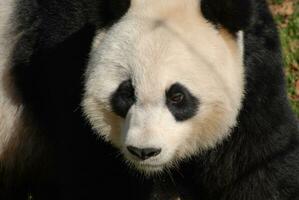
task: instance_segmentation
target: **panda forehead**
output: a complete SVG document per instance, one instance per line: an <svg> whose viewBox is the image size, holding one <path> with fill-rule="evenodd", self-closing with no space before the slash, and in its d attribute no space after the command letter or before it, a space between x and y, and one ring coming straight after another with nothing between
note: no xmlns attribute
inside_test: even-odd
<svg viewBox="0 0 299 200"><path fill-rule="evenodd" d="M213 67L226 65L232 55L232 50L237 55L238 50L236 41L230 35L215 29L213 25L207 22L202 16L198 5L200 1L196 0L151 0L145 1L141 0L137 0L132 5L127 14L117 23L102 37L103 41L101 44L96 46L100 49L93 51L98 55L94 56L95 64L94 66L98 65L98 60L102 63L101 67L108 70L101 70L104 80L109 76L110 70L106 68L115 68L112 73L113 79L122 81L126 79L131 79L141 97L141 92L151 94L152 97L156 92L160 97L162 91L164 91L176 82L187 82L192 84L186 84L188 89L193 86L197 76L203 74L210 75L213 71ZM175 10L177 11L175 18L165 14ZM115 75L120 71L122 75Z"/></svg>
<svg viewBox="0 0 299 200"><path fill-rule="evenodd" d="M199 0L137 0L133 0L131 7L123 18L119 22L115 24L108 30L108 34L104 38L104 45L98 46L102 51L104 57L113 61L122 60L118 62L125 62L132 61L141 63L146 66L146 61L155 62L157 57L159 59L163 58L180 55L182 52L192 54L198 58L206 58L214 63L226 58L226 48L223 40L230 41L230 35L227 36L223 37L215 27L204 18L201 12ZM125 67L128 65L138 65L138 63L121 63ZM235 41L232 41L232 45L231 49L235 48ZM186 51L182 50L182 46L188 50ZM140 54L145 54L145 56L140 56Z"/></svg>
<svg viewBox="0 0 299 200"><path fill-rule="evenodd" d="M141 31L145 31L150 32L147 28L154 29L161 27L166 27L165 24L175 27L181 27L184 31L188 30L196 24L200 26L207 24L205 19L202 14L200 7L200 0L138 0L131 0L131 5L129 9L126 14L119 22L126 21L130 21L132 27L128 26L128 23L124 23L126 27L130 27L130 33L136 33ZM133 20L136 23L132 23Z"/></svg>
<svg viewBox="0 0 299 200"><path fill-rule="evenodd" d="M179 55L183 52L188 53L193 52L194 56L200 57L194 54L202 54L201 57L212 57L214 48L223 49L223 41L219 38L219 33L212 24L208 23L201 13L198 5L200 1L188 0L172 1L168 0L162 1L151 0L147 1L137 0L137 6L133 4L131 8L121 21L113 26L108 33L108 40L105 41L110 51L104 50L106 57L108 52L119 54L118 57L122 58L126 57L136 62L141 61L139 62L146 66L146 61L150 62L154 62L162 58L168 58L172 55ZM162 13L166 12L170 12L176 10L176 18ZM226 56L219 50L217 52L221 54L220 58ZM125 62L129 59L123 59ZM116 56L113 55L112 60ZM153 9L157 7L160 9ZM146 57L150 59L145 60ZM136 63L129 63L133 65ZM152 6L151 2L154 2ZM146 56L140 55L145 54Z"/></svg>
<svg viewBox="0 0 299 200"><path fill-rule="evenodd" d="M141 13L146 16L147 15L151 17L168 18L175 18L181 16L182 13L190 13L199 12L199 10L200 0L148 0L131 0L131 6L130 11L134 13L135 14L139 14Z"/></svg>

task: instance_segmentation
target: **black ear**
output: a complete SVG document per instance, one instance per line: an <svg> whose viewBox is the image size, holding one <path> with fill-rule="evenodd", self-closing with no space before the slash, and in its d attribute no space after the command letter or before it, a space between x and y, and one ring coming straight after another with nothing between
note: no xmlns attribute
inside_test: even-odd
<svg viewBox="0 0 299 200"><path fill-rule="evenodd" d="M131 0L104 0L104 6L102 12L102 13L104 16L104 20L106 24L108 26L116 22L124 15L125 15L129 8L131 3Z"/></svg>
<svg viewBox="0 0 299 200"><path fill-rule="evenodd" d="M250 24L252 16L253 6L253 0L202 0L201 3L201 9L203 14L205 18L216 25L221 25L223 26L232 32L236 32L240 30L246 29Z"/></svg>

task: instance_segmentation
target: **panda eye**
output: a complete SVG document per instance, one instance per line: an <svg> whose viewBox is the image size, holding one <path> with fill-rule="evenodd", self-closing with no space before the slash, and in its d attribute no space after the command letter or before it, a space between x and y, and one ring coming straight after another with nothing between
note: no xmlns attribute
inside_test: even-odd
<svg viewBox="0 0 299 200"><path fill-rule="evenodd" d="M122 82L117 89L112 95L110 101L113 112L114 112L118 115L124 118L126 117L127 113L133 104L136 102L135 91L133 86L131 80L127 80L127 81Z"/></svg>
<svg viewBox="0 0 299 200"><path fill-rule="evenodd" d="M124 90L119 92L119 94L122 98L127 99L134 99L135 97L134 98L135 94L134 96L134 90L130 89L128 90Z"/></svg>
<svg viewBox="0 0 299 200"><path fill-rule="evenodd" d="M177 92L179 93L175 93L173 94L169 97L169 101L173 104L177 104L181 103L184 99L184 97L185 97L183 93Z"/></svg>
<svg viewBox="0 0 299 200"><path fill-rule="evenodd" d="M186 87L179 83L174 83L166 92L166 104L169 110L177 121L184 121L194 116L197 112L199 101Z"/></svg>

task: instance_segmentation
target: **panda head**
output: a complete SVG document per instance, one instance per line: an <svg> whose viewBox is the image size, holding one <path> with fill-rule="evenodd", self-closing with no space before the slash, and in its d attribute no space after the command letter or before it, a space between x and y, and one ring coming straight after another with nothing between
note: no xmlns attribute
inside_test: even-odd
<svg viewBox="0 0 299 200"><path fill-rule="evenodd" d="M224 26L215 26L216 22L208 19L203 15L202 6L198 0L173 0L169 1L153 0L132 0L130 8L122 18L109 29L100 33L95 40L86 76L86 89L83 101L83 109L92 126L100 136L118 148L130 165L145 173L159 172L166 168L174 166L181 160L186 159L207 149L212 148L230 134L231 129L236 125L236 119L241 106L244 87L244 73L241 34L233 33Z"/></svg>

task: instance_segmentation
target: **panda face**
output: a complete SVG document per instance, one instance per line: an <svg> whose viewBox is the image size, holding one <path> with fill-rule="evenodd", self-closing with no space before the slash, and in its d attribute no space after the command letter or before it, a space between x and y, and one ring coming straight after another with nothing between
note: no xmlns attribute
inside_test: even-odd
<svg viewBox="0 0 299 200"><path fill-rule="evenodd" d="M157 172L169 167L174 166L181 160L196 154L205 149L212 148L230 134L231 127L234 127L242 99L244 86L241 34L236 38L228 33L225 29L217 29L202 16L197 0L148 1L140 0L133 0L130 8L126 15L116 24L105 32L101 32L95 40L88 69L86 75L86 90L83 103L84 111L96 132L120 150L130 165L146 173Z"/></svg>

